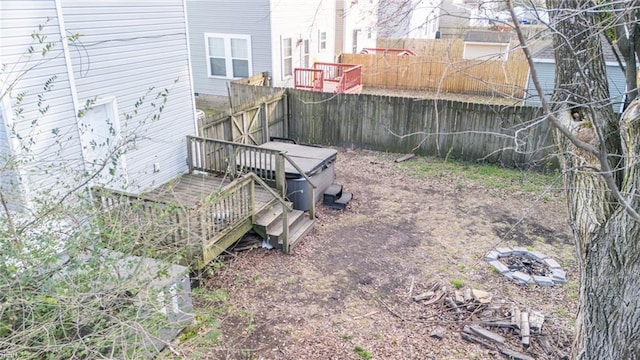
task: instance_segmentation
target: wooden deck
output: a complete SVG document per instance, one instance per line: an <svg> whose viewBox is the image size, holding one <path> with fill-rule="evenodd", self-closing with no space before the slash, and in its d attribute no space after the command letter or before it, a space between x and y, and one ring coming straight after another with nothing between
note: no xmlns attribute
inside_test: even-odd
<svg viewBox="0 0 640 360"><path fill-rule="evenodd" d="M187 208L193 208L200 204L203 200L219 194L224 187L230 184L232 179L225 176L217 176L213 174L185 174L175 180L151 191L144 194L145 198L160 201L172 203L177 203ZM274 200L272 195L258 184L255 185L255 204L256 212L265 207Z"/></svg>

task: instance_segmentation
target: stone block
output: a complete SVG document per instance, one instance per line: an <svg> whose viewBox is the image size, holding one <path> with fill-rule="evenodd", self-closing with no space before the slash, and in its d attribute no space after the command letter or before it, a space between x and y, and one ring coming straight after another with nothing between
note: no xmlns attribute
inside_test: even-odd
<svg viewBox="0 0 640 360"><path fill-rule="evenodd" d="M500 256L499 252L495 250L493 250L489 252L484 256L485 261L490 261L497 260Z"/></svg>
<svg viewBox="0 0 640 360"><path fill-rule="evenodd" d="M533 277L533 281L537 284L541 286L554 286L554 282L552 278L547 276L540 276L534 275Z"/></svg>
<svg viewBox="0 0 640 360"><path fill-rule="evenodd" d="M516 281L520 284L524 285L530 283L532 280L531 276L522 272L518 271L514 272L513 273L513 279Z"/></svg>
<svg viewBox="0 0 640 360"><path fill-rule="evenodd" d="M489 264L496 269L499 273L503 274L509 272L510 272L508 267L501 262L497 260L492 260L494 261L489 261Z"/></svg>
<svg viewBox="0 0 640 360"><path fill-rule="evenodd" d="M566 273L564 270L558 269L554 269L553 271L552 269L552 273L551 277L554 282L559 283L565 283L567 282L566 277Z"/></svg>
<svg viewBox="0 0 640 360"><path fill-rule="evenodd" d="M494 249L499 253L499 257L506 257L512 255L513 252L511 248L509 247L501 247Z"/></svg>
<svg viewBox="0 0 640 360"><path fill-rule="evenodd" d="M551 258L546 258L544 261L544 262L552 271L556 269L562 269L561 265L553 259Z"/></svg>
<svg viewBox="0 0 640 360"><path fill-rule="evenodd" d="M520 247L516 247L512 249L512 255L523 255L529 252L528 251L526 248Z"/></svg>
<svg viewBox="0 0 640 360"><path fill-rule="evenodd" d="M546 256L546 255L540 252L536 251L531 251L526 254L527 258L528 257L539 262L544 262L542 261L549 257Z"/></svg>

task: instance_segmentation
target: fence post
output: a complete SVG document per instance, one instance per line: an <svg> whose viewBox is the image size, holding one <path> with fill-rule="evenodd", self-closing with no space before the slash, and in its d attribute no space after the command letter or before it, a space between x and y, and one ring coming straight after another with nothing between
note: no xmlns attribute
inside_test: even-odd
<svg viewBox="0 0 640 360"><path fill-rule="evenodd" d="M266 104L263 100L261 103L259 108L261 125L262 125L263 129L263 143L265 143L269 141L270 134L269 133L269 120L266 113Z"/></svg>

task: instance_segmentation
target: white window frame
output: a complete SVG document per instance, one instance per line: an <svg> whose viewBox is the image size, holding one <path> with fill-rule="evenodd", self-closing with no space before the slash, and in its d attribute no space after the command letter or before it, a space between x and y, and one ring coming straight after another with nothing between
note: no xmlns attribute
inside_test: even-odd
<svg viewBox="0 0 640 360"><path fill-rule="evenodd" d="M306 68L310 68L310 53L311 43L310 39L303 39L302 46L302 66Z"/></svg>
<svg viewBox="0 0 640 360"><path fill-rule="evenodd" d="M318 37L319 51L320 52L326 51L327 47L327 32L325 31L319 31ZM324 38L323 40L323 36L324 34Z"/></svg>
<svg viewBox="0 0 640 360"><path fill-rule="evenodd" d="M281 64L282 78L283 80L292 77L293 73L293 58L294 48L293 37L289 36L281 36L280 46L281 48ZM290 45L291 53L287 56L285 56L285 48L284 43L287 38L290 42L291 46ZM291 63L291 73L287 74L285 71L285 61L290 59Z"/></svg>
<svg viewBox="0 0 640 360"><path fill-rule="evenodd" d="M248 76L253 76L252 55L251 50L252 48L250 35L218 33L205 33L204 35L206 59L207 73L208 78L223 79L237 79L238 77L233 77L233 59L231 51L231 39L241 39L247 41L247 59L241 58L237 59L248 60ZM222 38L224 42L225 54L225 68L226 76L216 75L212 75L211 63L210 60L211 56L209 46L209 38Z"/></svg>
<svg viewBox="0 0 640 360"><path fill-rule="evenodd" d="M118 108L117 97L110 95L97 97L91 106L89 112L98 107L104 107L106 115L114 122L111 124L114 135L113 139L115 144L122 140L122 132ZM126 157L126 154L121 154L118 160L118 177L114 181L110 180L107 184L101 184L99 176L89 182L94 185L109 185L112 187L116 187L120 190L125 190L129 182ZM81 149L83 161L85 165L85 170L90 174L93 170L88 162L92 157L91 149L86 148L86 136L82 133L88 129L78 128L80 139ZM78 119L78 126L81 126L82 118ZM94 132L92 128L89 132Z"/></svg>

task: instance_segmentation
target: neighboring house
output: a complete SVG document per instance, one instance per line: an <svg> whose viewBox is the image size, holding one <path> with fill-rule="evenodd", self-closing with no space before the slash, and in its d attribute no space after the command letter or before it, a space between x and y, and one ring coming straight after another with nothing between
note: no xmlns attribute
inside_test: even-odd
<svg viewBox="0 0 640 360"><path fill-rule="evenodd" d="M293 68L310 67L315 62L334 62L334 54L336 4L334 0L186 0L188 10L189 36L195 92L199 94L227 95L227 82L233 79L247 77L260 72L268 72L273 86L293 87Z"/></svg>
<svg viewBox="0 0 640 360"><path fill-rule="evenodd" d="M439 29L441 38L459 38L472 26L472 22L477 18L480 6L478 0L442 0L440 3L440 25Z"/></svg>
<svg viewBox="0 0 640 360"><path fill-rule="evenodd" d="M611 47L606 39L602 39L602 46L605 59L606 69L610 96L610 100L614 109L617 113L621 113L624 106L624 102L626 90L626 83L625 76ZM533 54L533 60L539 81L544 93L545 99L550 100L555 86L555 62L553 50L553 45L550 41L549 44ZM527 85L527 94L525 98L524 104L530 106L541 106L540 99L530 75Z"/></svg>
<svg viewBox="0 0 640 360"><path fill-rule="evenodd" d="M371 1L367 0L358 1L350 0L336 0L336 55L343 53L360 53L363 48L376 48L377 32L378 0Z"/></svg>
<svg viewBox="0 0 640 360"><path fill-rule="evenodd" d="M184 0L91 1L85 0L43 0L39 1L3 0L0 4L0 62L5 66L0 82L4 96L0 104L0 187L5 195L9 193L16 196L10 199L13 208L30 207L41 193L62 192L83 182L82 174L100 170L97 163L103 163L108 153L115 151L119 141L135 135L137 140L116 163L110 163L88 184L101 184L135 193L164 183L187 171L186 136L196 132L193 92L190 70ZM153 118L154 110L162 106L165 91L169 96L159 119ZM51 48L45 56L41 54L43 48ZM68 38L78 33L76 41Z"/></svg>
<svg viewBox="0 0 640 360"><path fill-rule="evenodd" d="M378 0L378 11L377 32L379 38L401 38L432 39L436 38L439 25L440 13L440 0Z"/></svg>
<svg viewBox="0 0 640 360"><path fill-rule="evenodd" d="M464 38L463 59L472 60L470 59L487 60L499 60L506 61L508 58L510 43L510 34L505 32L491 31L479 31L469 31L465 34Z"/></svg>

